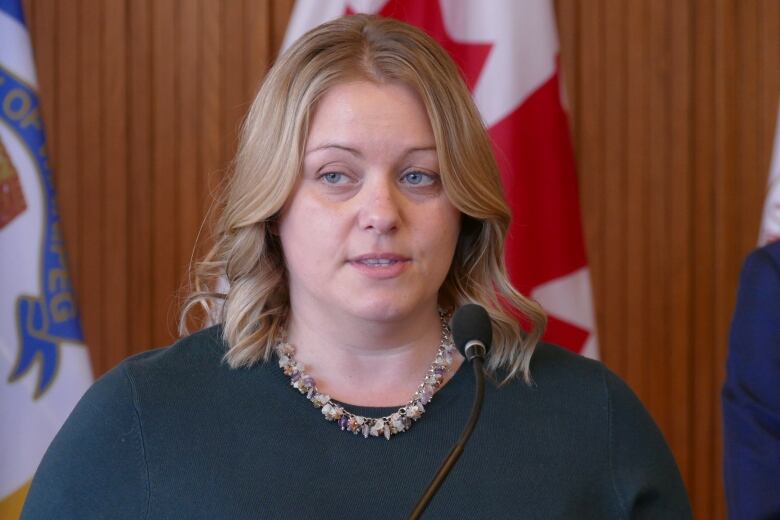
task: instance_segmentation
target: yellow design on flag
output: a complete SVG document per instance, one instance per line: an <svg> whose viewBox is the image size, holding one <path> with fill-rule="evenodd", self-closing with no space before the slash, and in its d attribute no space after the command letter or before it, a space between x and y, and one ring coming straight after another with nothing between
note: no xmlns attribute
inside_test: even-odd
<svg viewBox="0 0 780 520"><path fill-rule="evenodd" d="M19 517L21 513L25 498L30 486L30 482L29 481L12 493L1 500L0 501L0 519L13 518L15 519Z"/></svg>

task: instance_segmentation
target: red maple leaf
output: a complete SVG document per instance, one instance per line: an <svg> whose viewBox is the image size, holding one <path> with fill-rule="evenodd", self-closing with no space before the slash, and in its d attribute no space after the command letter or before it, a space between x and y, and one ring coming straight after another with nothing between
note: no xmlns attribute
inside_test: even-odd
<svg viewBox="0 0 780 520"><path fill-rule="evenodd" d="M418 27L422 29L437 41L448 52L460 69L469 90L473 91L492 47L491 43L465 43L453 40L449 35L444 25L439 1L399 0L389 0L377 14L381 16L394 18ZM345 14L355 14L355 11L348 7Z"/></svg>

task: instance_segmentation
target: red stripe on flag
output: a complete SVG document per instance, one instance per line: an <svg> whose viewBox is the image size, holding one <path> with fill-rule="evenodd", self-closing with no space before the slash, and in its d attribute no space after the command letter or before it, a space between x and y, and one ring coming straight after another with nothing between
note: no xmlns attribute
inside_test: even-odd
<svg viewBox="0 0 780 520"><path fill-rule="evenodd" d="M548 314L548 325L544 335L544 340L562 347L577 353L581 352L585 344L591 333L590 331L583 329L569 322L558 319L554 315Z"/></svg>
<svg viewBox="0 0 780 520"><path fill-rule="evenodd" d="M569 274L586 265L586 257L582 231L574 158L566 115L560 103L558 72L505 118L489 128L501 172L507 198L512 211L512 220L506 246L506 260L510 277L517 288L525 294L530 294L533 288L556 278Z"/></svg>

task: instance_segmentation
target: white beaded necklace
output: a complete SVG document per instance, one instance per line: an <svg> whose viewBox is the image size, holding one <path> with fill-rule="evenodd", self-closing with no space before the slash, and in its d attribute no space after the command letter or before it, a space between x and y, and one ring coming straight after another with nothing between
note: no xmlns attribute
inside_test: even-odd
<svg viewBox="0 0 780 520"><path fill-rule="evenodd" d="M392 435L408 430L415 421L419 420L425 411L425 407L431 400L435 392L441 384L453 360L453 356L456 351L447 322L447 315L440 309L441 341L435 357L423 380L409 402L390 415L378 418L364 417L350 412L340 405L332 401L330 396L319 392L313 378L304 372L304 366L294 359L295 348L284 340L274 346L279 360L279 365L290 380L290 384L309 399L315 407L320 408L327 421L336 421L341 430L363 435L364 438L384 436L388 441Z"/></svg>

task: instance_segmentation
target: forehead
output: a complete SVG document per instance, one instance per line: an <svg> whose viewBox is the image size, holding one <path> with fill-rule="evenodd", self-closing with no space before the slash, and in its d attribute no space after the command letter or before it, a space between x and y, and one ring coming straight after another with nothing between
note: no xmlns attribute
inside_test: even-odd
<svg viewBox="0 0 780 520"><path fill-rule="evenodd" d="M434 137L427 111L420 97L412 88L400 83L377 83L363 80L337 84L327 90L317 103L312 114L307 142L307 149L333 139L344 139L357 142L380 139L392 139L400 144L412 146L435 146Z"/></svg>

